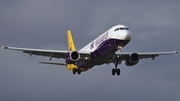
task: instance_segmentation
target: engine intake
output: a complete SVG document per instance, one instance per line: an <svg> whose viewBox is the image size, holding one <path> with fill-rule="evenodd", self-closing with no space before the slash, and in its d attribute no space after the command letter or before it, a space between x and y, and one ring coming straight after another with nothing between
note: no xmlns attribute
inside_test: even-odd
<svg viewBox="0 0 180 101"><path fill-rule="evenodd" d="M73 51L69 52L69 53L66 58L66 63L68 64L72 64L76 63L79 59L80 58L80 54L76 51Z"/></svg>
<svg viewBox="0 0 180 101"><path fill-rule="evenodd" d="M126 66L131 66L136 65L139 61L139 55L137 53L133 53L129 55L125 62Z"/></svg>
<svg viewBox="0 0 180 101"><path fill-rule="evenodd" d="M70 52L69 55L71 61L78 61L80 57L80 54L76 51L72 51L74 52Z"/></svg>

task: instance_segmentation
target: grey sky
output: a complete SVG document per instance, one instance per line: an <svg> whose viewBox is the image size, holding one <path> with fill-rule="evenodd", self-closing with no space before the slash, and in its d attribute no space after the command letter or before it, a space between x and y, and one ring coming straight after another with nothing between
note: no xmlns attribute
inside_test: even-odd
<svg viewBox="0 0 180 101"><path fill-rule="evenodd" d="M81 0L77 1L57 0L33 0L29 1L15 0L0 0L0 45L34 48L57 49L67 50L67 41L66 30L71 29L77 49L79 49L107 30L111 27L119 23L128 26L133 34L131 42L121 51L132 52L165 51L171 51L176 50L180 51L179 43L180 38L179 29L180 23L179 21L180 15L179 11L180 7L180 1L176 0L154 0L148 1L140 0L132 1L126 0L122 1L118 0L104 1L85 1ZM139 101L180 101L180 74L179 76L180 68L179 56L170 55L158 57L153 61L150 59L140 61L136 66L130 67L125 67L124 62L119 66L121 69L121 76L111 76L111 69L115 66L112 64L94 67L93 69L80 75L74 75L63 66L43 65L37 63L40 61L48 61L48 58L32 56L31 58L21 52L15 51L0 51L0 100L3 101L47 101L51 100L55 101L60 100L72 101L77 100L83 100L88 101L97 100L110 101L108 100ZM59 61L63 62L63 60L52 59L52 61Z"/></svg>

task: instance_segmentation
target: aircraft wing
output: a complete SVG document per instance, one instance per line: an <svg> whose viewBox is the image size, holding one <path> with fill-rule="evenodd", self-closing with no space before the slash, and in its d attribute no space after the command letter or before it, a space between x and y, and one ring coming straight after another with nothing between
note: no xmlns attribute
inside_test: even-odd
<svg viewBox="0 0 180 101"><path fill-rule="evenodd" d="M157 57L161 55L175 54L177 54L177 53L176 49L175 51L167 52L146 52L144 53L140 52L136 52L139 56L140 59L145 59L152 58L153 60ZM121 54L116 54L107 62L110 63L114 63L116 61L116 57L118 57L118 55L121 56L122 61L123 60L126 60L129 56L129 55L133 53L134 52L128 52L124 53L126 52L121 52Z"/></svg>
<svg viewBox="0 0 180 101"><path fill-rule="evenodd" d="M154 60L156 56L157 57L160 55L164 55L173 54L177 54L177 51L172 51L170 52L150 52L144 53L140 52L138 53L137 51L138 56L139 54L140 59L144 59L151 58ZM127 57L128 56L130 56L128 55L132 53L121 53L122 57L124 57L125 60Z"/></svg>
<svg viewBox="0 0 180 101"><path fill-rule="evenodd" d="M51 50L37 49L23 48L14 47L2 46L2 50L5 49L14 50L23 51L23 53L26 53L30 55L28 56L35 55L40 56L44 56L49 57L49 61L50 60L53 58L61 58L66 59L66 58L69 53L69 51L59 50ZM90 52L82 52L80 51L79 53L82 59L83 58L90 57Z"/></svg>

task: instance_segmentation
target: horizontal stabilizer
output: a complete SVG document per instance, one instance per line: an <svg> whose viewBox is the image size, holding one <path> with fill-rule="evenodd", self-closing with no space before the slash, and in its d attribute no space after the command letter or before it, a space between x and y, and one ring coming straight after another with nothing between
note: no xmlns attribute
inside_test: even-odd
<svg viewBox="0 0 180 101"><path fill-rule="evenodd" d="M38 63L44 64L48 64L57 65L61 65L66 66L66 64L65 63L61 63L49 62L40 62Z"/></svg>

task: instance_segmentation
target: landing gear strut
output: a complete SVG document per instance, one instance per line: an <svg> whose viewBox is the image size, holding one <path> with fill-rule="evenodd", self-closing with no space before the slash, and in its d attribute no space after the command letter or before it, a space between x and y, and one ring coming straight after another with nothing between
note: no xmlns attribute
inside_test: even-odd
<svg viewBox="0 0 180 101"><path fill-rule="evenodd" d="M120 69L118 67L117 69L118 63L118 62L115 63L115 68L112 69L112 75L114 76L116 72L119 77L120 73Z"/></svg>
<svg viewBox="0 0 180 101"><path fill-rule="evenodd" d="M119 58L119 56L118 56L115 63L115 68L112 69L112 75L114 76L116 73L119 77L120 73L120 69L118 67L117 69Z"/></svg>
<svg viewBox="0 0 180 101"><path fill-rule="evenodd" d="M73 68L72 73L75 74L76 74L76 72L79 74L81 74L81 69L79 68Z"/></svg>

